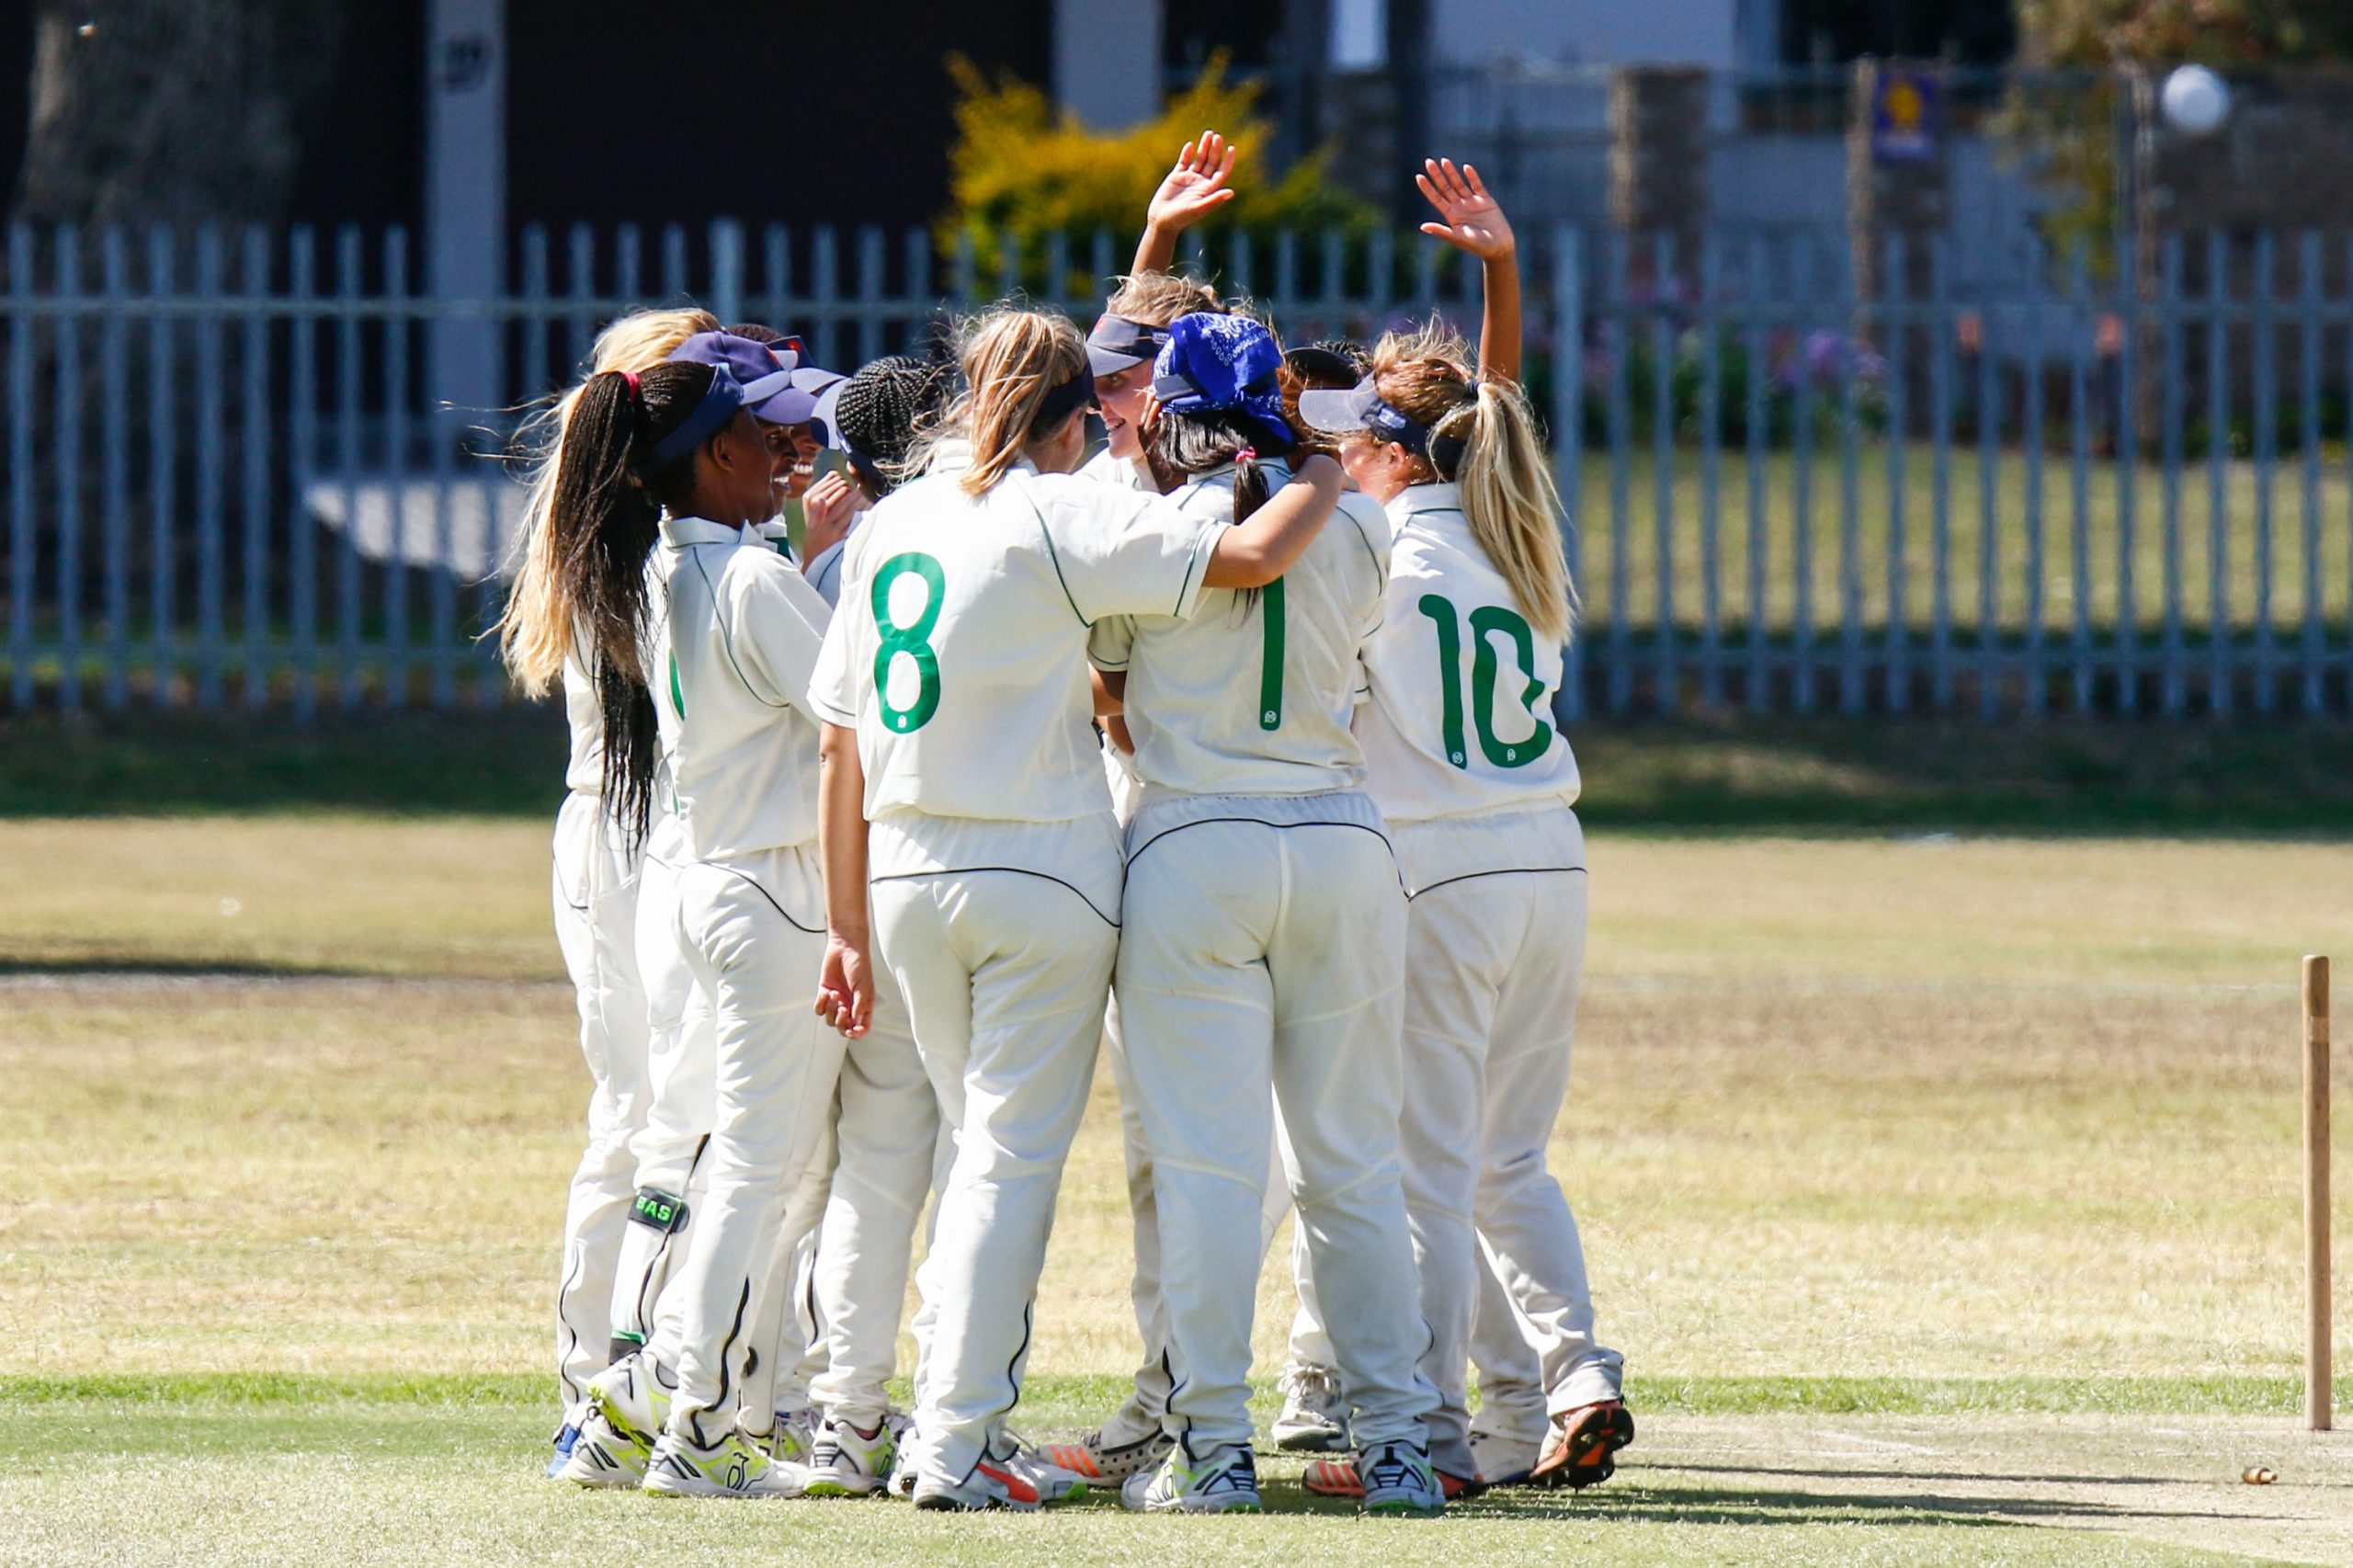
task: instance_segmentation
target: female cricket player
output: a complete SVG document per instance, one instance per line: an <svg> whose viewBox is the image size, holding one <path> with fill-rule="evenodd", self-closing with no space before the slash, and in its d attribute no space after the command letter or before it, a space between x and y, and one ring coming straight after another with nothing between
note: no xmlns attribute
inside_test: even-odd
<svg viewBox="0 0 2353 1568"><path fill-rule="evenodd" d="M593 1076L586 1146L572 1180L565 1213L557 1308L557 1369L563 1415L556 1431L554 1465L568 1458L586 1381L608 1363L609 1308L635 1183L631 1140L643 1123L651 1101L646 1004L636 959L634 931L642 853L600 809L606 764L601 704L560 585L550 513L558 449L579 393L574 387L527 425L520 443L530 463L522 533L526 552L498 628L503 655L520 687L536 697L561 682L571 732L566 797L558 814L553 854L553 903L558 938L575 993L583 1051ZM591 351L592 372L650 369L689 336L717 324L699 309L638 312L615 321L598 335Z"/></svg>
<svg viewBox="0 0 2353 1568"><path fill-rule="evenodd" d="M1438 1512L1444 1503L1425 1451L1423 1418L1438 1402L1415 1365L1427 1336L1420 1323L1397 1171L1398 1028L1405 905L1380 812L1363 791L1364 756L1348 725L1359 686L1358 650L1381 619L1389 543L1386 521L1370 502L1347 497L1338 517L1280 579L1256 593L1211 593L1192 619L1146 614L1098 626L1090 652L1120 687L1145 795L1131 828L1117 985L1129 1062L1153 1162L1174 1379L1166 1421L1177 1445L1154 1471L1131 1477L1122 1502L1144 1511L1248 1511L1259 1506L1246 1381L1266 1187L1279 1110L1295 1165L1290 1173L1350 1403L1370 1510ZM1188 515L1245 525L1277 489L1294 442L1282 408L1279 348L1262 324L1242 315L1179 317L1156 362L1145 462Z"/></svg>
<svg viewBox="0 0 2353 1568"><path fill-rule="evenodd" d="M1467 346L1439 328L1384 338L1375 348L1373 373L1354 391L1303 393L1302 419L1347 438L1342 458L1361 491L1384 502L1396 530L1385 618L1364 651L1371 698L1358 717L1375 797L1393 831L1409 901L1404 1053L1415 1092L1404 1101L1401 1134L1406 1197L1432 1341L1422 1365L1443 1396L1430 1427L1438 1470L1475 1483L1483 1461L1471 1448L1464 1378L1478 1310L1481 1245L1538 1347L1552 1424L1530 1469L1539 1483L1581 1486L1607 1478L1634 1428L1622 1399L1622 1358L1597 1343L1582 1247L1572 1211L1543 1158L1551 1127L1566 1091L1586 917L1587 883L1574 755L1551 720L1574 598L1555 519L1561 509L1529 408L1510 376L1518 360L1516 272L1505 344L1491 343L1484 371L1473 369ZM1473 170L1431 163L1421 184L1449 222L1427 227L1508 258L1511 231ZM1310 1489L1340 1493L1363 1483L1335 1460L1310 1467Z"/></svg>
<svg viewBox="0 0 2353 1568"><path fill-rule="evenodd" d="M1076 479L1094 387L1082 338L1059 313L1002 305L969 327L960 359L970 392L957 426L968 464L910 483L870 511L847 547L841 598L811 691L824 722L823 809L829 934L818 1004L822 1015L853 1036L870 1027L874 963L887 961L908 1002L918 1046L957 1144L920 1284L936 1321L905 1455L920 1507L1034 1507L1064 1483L1011 1452L1001 1425L1018 1397L1036 1288L1063 1164L1086 1099L1118 940L1122 861L1093 730L1086 640L1095 620L1136 611L1188 614L1206 587L1264 587L1290 565L1333 510L1340 473L1328 462L1240 528L1191 517L1164 499Z"/></svg>

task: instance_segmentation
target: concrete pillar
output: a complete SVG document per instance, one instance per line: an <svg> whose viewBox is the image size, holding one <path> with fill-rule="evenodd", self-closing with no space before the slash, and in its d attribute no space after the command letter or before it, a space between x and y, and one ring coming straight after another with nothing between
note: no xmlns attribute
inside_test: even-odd
<svg viewBox="0 0 2353 1568"><path fill-rule="evenodd" d="M1637 278L1648 278L1651 268L1651 237L1663 233L1673 236L1676 271L1684 278L1696 278L1699 238L1709 215L1708 158L1710 73L1702 66L1622 66L1612 72L1608 89L1610 219L1632 242L1632 272Z"/></svg>
<svg viewBox="0 0 2353 1568"><path fill-rule="evenodd" d="M1160 107L1163 6L1160 0L1055 0L1052 14L1052 74L1055 99L1097 131L1123 130L1154 115Z"/></svg>
<svg viewBox="0 0 2353 1568"><path fill-rule="evenodd" d="M487 299L502 292L506 187L504 0L428 0L427 20L424 243L426 288L440 299ZM449 409L440 427L449 436L504 403L496 323L485 316L438 321L430 331L426 384L432 406Z"/></svg>

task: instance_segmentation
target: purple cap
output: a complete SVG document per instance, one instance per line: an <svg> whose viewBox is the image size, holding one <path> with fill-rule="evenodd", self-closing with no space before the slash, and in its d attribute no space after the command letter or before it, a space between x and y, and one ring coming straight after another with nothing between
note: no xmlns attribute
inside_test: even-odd
<svg viewBox="0 0 2353 1568"><path fill-rule="evenodd" d="M832 372L799 365L799 352L783 342L773 347L720 331L689 336L669 358L673 362L692 361L725 368L742 386L744 404L760 420L778 425L799 425L810 422L823 391L843 379Z"/></svg>

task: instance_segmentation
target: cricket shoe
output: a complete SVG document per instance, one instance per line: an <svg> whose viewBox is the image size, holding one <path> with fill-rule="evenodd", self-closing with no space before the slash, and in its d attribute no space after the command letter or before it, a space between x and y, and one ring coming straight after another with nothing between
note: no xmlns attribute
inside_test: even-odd
<svg viewBox="0 0 2353 1568"><path fill-rule="evenodd" d="M1354 1458L1312 1460L1303 1471L1302 1487L1313 1495L1362 1502L1367 1493ZM1482 1479L1461 1477L1431 1468L1438 1477L1446 1502L1468 1501L1488 1490L1489 1484Z"/></svg>
<svg viewBox="0 0 2353 1568"><path fill-rule="evenodd" d="M1108 1443L1100 1427L1074 1443L1044 1445L1036 1451L1048 1462L1094 1482L1120 1483L1134 1475L1155 1469L1175 1447L1174 1439L1160 1430L1131 1442L1117 1444Z"/></svg>
<svg viewBox="0 0 2353 1568"><path fill-rule="evenodd" d="M1050 1502L1085 1494L1084 1484L1049 1495L1033 1473L1036 1463L1017 1455L1008 1460L983 1460L977 1463L969 1476L961 1483L938 1475L923 1475L915 1482L912 1494L915 1508L930 1511L1038 1510Z"/></svg>
<svg viewBox="0 0 2353 1568"><path fill-rule="evenodd" d="M1220 1446L1199 1462L1189 1461L1174 1445L1155 1469L1132 1473L1121 1486L1120 1504L1129 1511L1175 1513L1259 1513L1263 1511L1252 1449L1246 1446Z"/></svg>
<svg viewBox="0 0 2353 1568"><path fill-rule="evenodd" d="M1473 1428L1467 1440L1478 1465L1481 1480L1489 1487L1514 1486L1528 1483L1542 1443Z"/></svg>
<svg viewBox="0 0 2353 1568"><path fill-rule="evenodd" d="M704 1449L666 1431L658 1441L644 1477L643 1490L658 1495L736 1498L740 1499L799 1497L803 1492L804 1467L775 1460L762 1444L739 1431L731 1431L716 1445Z"/></svg>
<svg viewBox="0 0 2353 1568"><path fill-rule="evenodd" d="M1413 1517L1435 1517L1444 1512L1445 1494L1442 1483L1420 1445L1393 1440L1361 1449L1354 1468L1363 1488L1361 1506L1365 1513Z"/></svg>
<svg viewBox="0 0 2353 1568"><path fill-rule="evenodd" d="M653 1450L665 1426L676 1385L649 1356L641 1352L613 1366L588 1381L585 1403L616 1434L639 1449L638 1469L642 1471L650 1464Z"/></svg>
<svg viewBox="0 0 2353 1568"><path fill-rule="evenodd" d="M847 1422L828 1419L817 1428L805 1476L804 1494L813 1497L866 1496L881 1493L888 1486L897 1458L897 1443L886 1422L878 1423L870 1434Z"/></svg>
<svg viewBox="0 0 2353 1568"><path fill-rule="evenodd" d="M1287 1452L1339 1452L1349 1447L1348 1409L1335 1372L1323 1367L1302 1365L1290 1368L1279 1381L1285 1402L1271 1429L1278 1448Z"/></svg>
<svg viewBox="0 0 2353 1568"><path fill-rule="evenodd" d="M778 1411L771 1429L770 1450L773 1457L780 1460L805 1463L812 1462L817 1432L821 1418L813 1407L793 1411Z"/></svg>
<svg viewBox="0 0 2353 1568"><path fill-rule="evenodd" d="M1545 1487L1580 1489L1605 1482L1615 1472L1614 1453L1633 1442L1636 1424L1621 1400L1609 1400L1579 1407L1558 1416L1530 1477L1532 1483Z"/></svg>
<svg viewBox="0 0 2353 1568"><path fill-rule="evenodd" d="M545 1475L551 1480L563 1480L563 1472L580 1434L580 1424L586 1415L585 1402L567 1409L551 1440L551 1456L545 1468Z"/></svg>
<svg viewBox="0 0 2353 1568"><path fill-rule="evenodd" d="M618 1431L600 1412L592 1409L583 1415L574 1445L562 1468L555 1472L558 1478L589 1488L635 1489L643 1483L652 1449Z"/></svg>
<svg viewBox="0 0 2353 1568"><path fill-rule="evenodd" d="M1017 1474L1038 1491L1043 1503L1050 1505L1084 1499L1090 1493L1089 1477L1052 1462L1041 1449L1009 1431L1002 1431L991 1447L990 1462Z"/></svg>

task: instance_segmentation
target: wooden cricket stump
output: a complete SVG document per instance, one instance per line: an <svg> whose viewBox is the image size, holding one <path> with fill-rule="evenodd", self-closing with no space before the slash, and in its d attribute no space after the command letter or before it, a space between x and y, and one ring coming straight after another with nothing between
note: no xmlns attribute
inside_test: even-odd
<svg viewBox="0 0 2353 1568"><path fill-rule="evenodd" d="M2332 1257L2331 1253L2329 960L2325 956L2306 956L2302 960L2303 1085L2305 1179L2304 1206L2307 1281L2306 1422L2312 1431L2326 1431L2333 1426Z"/></svg>

